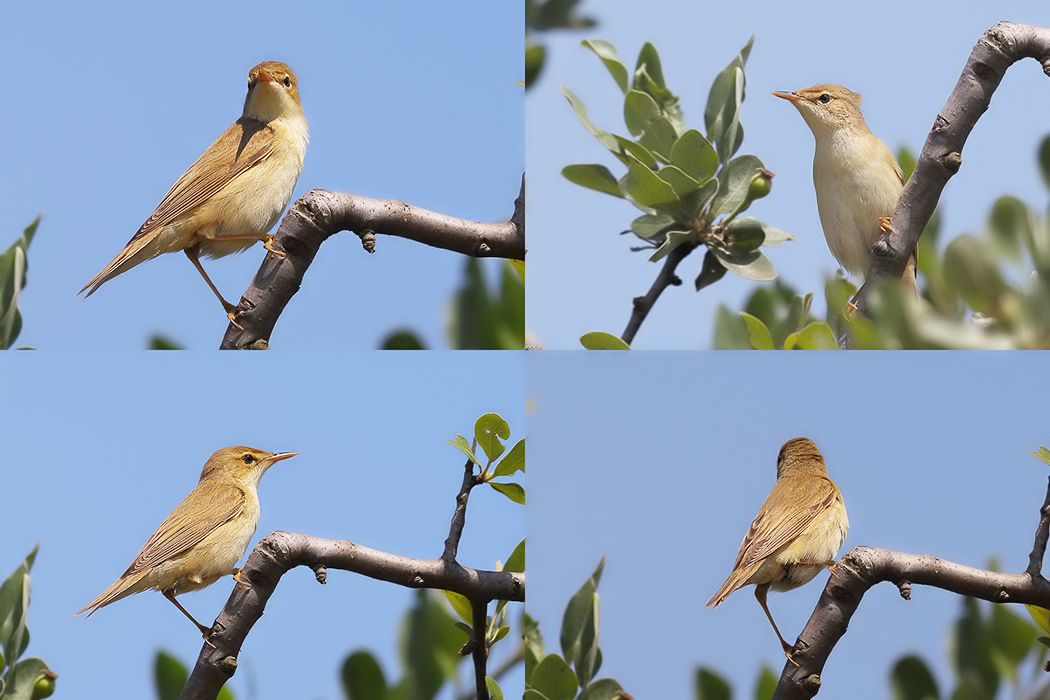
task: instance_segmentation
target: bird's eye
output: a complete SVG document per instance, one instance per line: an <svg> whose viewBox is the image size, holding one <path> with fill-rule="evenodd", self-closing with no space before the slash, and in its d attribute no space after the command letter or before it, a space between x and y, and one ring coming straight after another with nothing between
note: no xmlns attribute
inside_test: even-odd
<svg viewBox="0 0 1050 700"><path fill-rule="evenodd" d="M286 87L290 87L291 85L291 81L289 76L286 76L283 81L283 82Z"/></svg>
<svg viewBox="0 0 1050 700"><path fill-rule="evenodd" d="M249 454L250 453L245 453L241 459L246 465L250 465L256 461L253 455Z"/></svg>
<svg viewBox="0 0 1050 700"><path fill-rule="evenodd" d="M828 93L823 93L818 97L817 101L823 104L827 104L831 101L831 97Z"/></svg>

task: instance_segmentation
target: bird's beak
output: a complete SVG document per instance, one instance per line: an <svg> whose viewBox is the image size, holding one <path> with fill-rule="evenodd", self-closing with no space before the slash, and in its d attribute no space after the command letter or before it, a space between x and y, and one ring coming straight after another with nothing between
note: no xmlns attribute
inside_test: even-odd
<svg viewBox="0 0 1050 700"><path fill-rule="evenodd" d="M272 464L279 461L287 459L292 457L297 456L297 453L276 453L272 455L266 460Z"/></svg>
<svg viewBox="0 0 1050 700"><path fill-rule="evenodd" d="M275 82L273 76L269 74L266 70L260 68L257 78L257 82Z"/></svg>
<svg viewBox="0 0 1050 700"><path fill-rule="evenodd" d="M772 92L771 94L780 98L787 100L791 102L796 102L803 98L792 92Z"/></svg>

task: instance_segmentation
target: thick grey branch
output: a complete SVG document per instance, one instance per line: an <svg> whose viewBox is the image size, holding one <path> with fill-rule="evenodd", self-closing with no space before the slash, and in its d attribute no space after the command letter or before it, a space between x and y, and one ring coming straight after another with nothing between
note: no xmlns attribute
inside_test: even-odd
<svg viewBox="0 0 1050 700"><path fill-rule="evenodd" d="M276 234L275 247L285 252L284 257L269 252L238 307L235 323L228 326L221 345L222 349L265 349L277 320L292 296L299 290L304 276L324 240L338 232L348 230L360 235L367 250L374 251L376 233L396 236L475 257L496 257L523 260L525 253L524 176L513 216L508 222L493 224L464 220L412 206L397 200L381 200L345 193L313 189L295 202L283 219Z"/></svg>
<svg viewBox="0 0 1050 700"><path fill-rule="evenodd" d="M845 633L850 620L868 589L880 582L891 582L900 589L903 597L909 600L913 584L927 585L995 603L1024 603L1050 608L1050 583L1041 575L1042 557L1045 550L1050 522L1050 483L1041 511L1028 570L1019 574L1006 574L976 569L926 555L919 555L863 546L855 547L837 563L810 619L797 641L792 656L785 665L772 700L798 700L812 698L820 688L820 674L834 646Z"/></svg>
<svg viewBox="0 0 1050 700"><path fill-rule="evenodd" d="M215 698L222 686L235 672L239 650L251 628L262 615L266 603L282 576L296 566L306 566L314 570L321 581L324 569L337 569L349 571L412 588L429 588L454 591L474 600L492 601L497 599L523 602L525 594L524 574L473 570L441 559L421 560L390 554L342 540L331 540L300 534L277 531L264 538L251 553L239 577L250 585L236 585L226 605L216 621L209 640L215 647L205 644L179 698L196 700Z"/></svg>
<svg viewBox="0 0 1050 700"><path fill-rule="evenodd" d="M1009 67L1014 63L1028 57L1034 58L1040 62L1045 73L1050 77L1050 29L1009 22L999 22L983 34L975 46L955 87L934 123L918 158L916 168L903 191L892 216L892 225L895 233L887 232L874 246L874 260L855 302L862 312L867 312L872 285L884 279L900 279L908 259L936 206L945 184L961 167L961 153L966 140L980 116L988 109L991 97Z"/></svg>

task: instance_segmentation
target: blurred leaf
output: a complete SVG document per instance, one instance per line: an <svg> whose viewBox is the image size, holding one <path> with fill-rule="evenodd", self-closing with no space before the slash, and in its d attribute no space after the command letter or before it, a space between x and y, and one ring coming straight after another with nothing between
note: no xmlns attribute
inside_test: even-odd
<svg viewBox="0 0 1050 700"><path fill-rule="evenodd" d="M778 676L768 666L763 665L755 686L755 700L770 700L775 690L778 683Z"/></svg>
<svg viewBox="0 0 1050 700"><path fill-rule="evenodd" d="M522 614L522 635L525 648L525 684L531 684L532 672L544 656L544 644L537 622L526 613Z"/></svg>
<svg viewBox="0 0 1050 700"><path fill-rule="evenodd" d="M505 448L501 441L510 438L510 425L497 413L487 413L478 418L475 423L475 439L477 443L484 451L488 457L490 463L495 461L504 452Z"/></svg>
<svg viewBox="0 0 1050 700"><path fill-rule="evenodd" d="M631 228L636 235L641 238L646 239L664 232L675 223L674 217L664 213L654 214L656 215L646 214L638 217L632 221Z"/></svg>
<svg viewBox="0 0 1050 700"><path fill-rule="evenodd" d="M919 657L911 655L903 657L897 661L891 672L891 687L894 700L938 700L939 694L935 680L930 670Z"/></svg>
<svg viewBox="0 0 1050 700"><path fill-rule="evenodd" d="M498 482L489 482L490 486L507 497L514 502L525 505L525 491L519 484L511 482L502 483Z"/></svg>
<svg viewBox="0 0 1050 700"><path fill-rule="evenodd" d="M462 435L457 434L455 440L448 440L447 443L455 447L465 454L469 459L480 467L481 463L475 455L470 442Z"/></svg>
<svg viewBox="0 0 1050 700"><path fill-rule="evenodd" d="M741 312L740 315L747 325L748 335L752 348L759 350L771 350L775 347L769 330L765 324L758 318L746 312Z"/></svg>
<svg viewBox="0 0 1050 700"><path fill-rule="evenodd" d="M159 700L177 700L188 678L188 670L181 662L169 653L162 651L158 651L154 661L154 680Z"/></svg>
<svg viewBox="0 0 1050 700"><path fill-rule="evenodd" d="M526 28L537 31L542 31L554 29L582 29L596 26L596 21L592 18L575 15L575 10L580 0L526 0L525 10Z"/></svg>
<svg viewBox="0 0 1050 700"><path fill-rule="evenodd" d="M622 198L624 196L621 192L617 181L606 166L598 164L574 164L563 167L562 172L564 177L575 184Z"/></svg>
<svg viewBox="0 0 1050 700"><path fill-rule="evenodd" d="M835 350L838 346L835 337L829 325L821 321L812 321L801 330L788 336L784 345L784 349L819 350Z"/></svg>
<svg viewBox="0 0 1050 700"><path fill-rule="evenodd" d="M344 694L347 700L383 700L387 694L387 683L382 670L378 662L370 652L362 650L350 654L343 663L340 676Z"/></svg>
<svg viewBox="0 0 1050 700"><path fill-rule="evenodd" d="M525 56L525 85L526 89L533 85L541 73L545 62L546 54L546 50L544 46L536 44L526 41Z"/></svg>
<svg viewBox="0 0 1050 700"><path fill-rule="evenodd" d="M182 350L185 348L172 340L159 334L155 334L150 339L147 347L151 350Z"/></svg>
<svg viewBox="0 0 1050 700"><path fill-rule="evenodd" d="M994 202L988 223L991 239L996 245L998 251L1009 259L1019 263L1022 259L1022 252L1024 245L1032 240L1033 232L1028 208L1017 198L1010 196L1002 196Z"/></svg>
<svg viewBox="0 0 1050 700"><path fill-rule="evenodd" d="M423 700L429 700L434 697L445 681L455 678L459 658L458 651L461 645L460 634L453 624L455 620L436 599L420 589L415 596L415 604L406 616L402 624L399 646L405 679L414 690L414 696Z"/></svg>
<svg viewBox="0 0 1050 700"><path fill-rule="evenodd" d="M464 270L464 281L451 302L448 331L451 346L456 349L524 349L524 283L508 262L502 260L498 266L499 284L498 293L490 292L481 263L477 258L467 257Z"/></svg>
<svg viewBox="0 0 1050 700"><path fill-rule="evenodd" d="M472 608L470 600L458 593L452 591L442 590L453 610L463 621L469 625L473 625Z"/></svg>
<svg viewBox="0 0 1050 700"><path fill-rule="evenodd" d="M719 280L724 277L727 271L725 267L719 261L717 256L709 249L705 253L702 266L701 271L695 281L695 288L697 292L703 288Z"/></svg>
<svg viewBox="0 0 1050 700"><path fill-rule="evenodd" d="M1032 455L1041 460L1048 465L1050 465L1050 450L1043 446L1039 444L1038 452L1032 452L1028 454ZM1046 631L1049 636L1050 634L1050 627Z"/></svg>
<svg viewBox="0 0 1050 700"><path fill-rule="evenodd" d="M589 332L580 337L580 341L584 348L591 350L631 350L630 346L617 336L604 332Z"/></svg>
<svg viewBox="0 0 1050 700"><path fill-rule="evenodd" d="M953 630L954 664L959 684L953 696L953 700L994 700L999 684L999 674L992 659L987 632L975 599L967 597L963 599L963 612Z"/></svg>
<svg viewBox="0 0 1050 700"><path fill-rule="evenodd" d="M505 572L517 572L521 573L525 571L525 539L520 541L506 561L501 570Z"/></svg>
<svg viewBox="0 0 1050 700"><path fill-rule="evenodd" d="M724 305L719 305L716 311L715 327L712 348L718 350L739 349L749 349L753 347L749 339L749 333L747 325L743 319Z"/></svg>
<svg viewBox="0 0 1050 700"><path fill-rule="evenodd" d="M493 477L508 476L520 470L524 471L525 461L525 441L522 439L517 442L498 464L493 473Z"/></svg>
<svg viewBox="0 0 1050 700"><path fill-rule="evenodd" d="M623 696L622 694L623 688L619 682L610 678L604 678L592 682L587 686L579 696L579 700L620 700Z"/></svg>
<svg viewBox="0 0 1050 700"><path fill-rule="evenodd" d="M575 697L578 684L577 678L565 660L555 654L549 654L538 663L531 676L531 686L549 700L571 700Z"/></svg>
<svg viewBox="0 0 1050 700"><path fill-rule="evenodd" d="M1007 285L993 262L993 257L982 242L971 236L964 234L958 237L949 244L944 255L944 271L946 280L957 292L971 308L987 315L994 315L999 296L1007 291Z"/></svg>
<svg viewBox="0 0 1050 700"><path fill-rule="evenodd" d="M1035 642L1037 634L1036 629L1029 624L1005 605L992 605L989 632L989 639L1000 673L1009 677L1015 685L1018 681L1016 669L1027 656Z"/></svg>
<svg viewBox="0 0 1050 700"><path fill-rule="evenodd" d="M1042 178L1045 185L1050 189L1050 134L1042 140L1038 149L1037 158Z"/></svg>
<svg viewBox="0 0 1050 700"><path fill-rule="evenodd" d="M27 250L34 236L42 216L39 216L25 229L21 235L0 257L0 349L9 349L21 332L22 320L19 305L20 295L26 283L28 265Z"/></svg>
<svg viewBox="0 0 1050 700"><path fill-rule="evenodd" d="M486 676L485 681L491 700L503 700L503 693L496 680L489 676Z"/></svg>
<svg viewBox="0 0 1050 700"><path fill-rule="evenodd" d="M628 80L628 71L625 65L616 56L616 51L614 46L607 41L594 39L596 40L585 40L581 42L583 46L592 50L602 61L605 66L613 77L622 92L627 92L629 87Z"/></svg>
<svg viewBox="0 0 1050 700"><path fill-rule="evenodd" d="M837 270L835 276L827 280L825 284L825 298L827 310L827 321L836 337L840 334L844 323L844 314L850 301L857 292L856 288L844 275L841 270Z"/></svg>
<svg viewBox="0 0 1050 700"><path fill-rule="evenodd" d="M382 342L379 349L388 350L425 350L426 348L423 342L413 331L408 330L392 331Z"/></svg>
<svg viewBox="0 0 1050 700"><path fill-rule="evenodd" d="M731 689L727 682L720 676L711 670L703 667L697 669L695 680L695 696L696 700L731 700Z"/></svg>

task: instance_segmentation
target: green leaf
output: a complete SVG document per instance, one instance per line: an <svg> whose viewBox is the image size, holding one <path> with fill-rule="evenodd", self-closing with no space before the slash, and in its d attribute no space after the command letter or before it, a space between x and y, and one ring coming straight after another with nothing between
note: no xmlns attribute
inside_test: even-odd
<svg viewBox="0 0 1050 700"><path fill-rule="evenodd" d="M1042 140L1038 149L1038 154L1037 158L1041 175L1046 186L1050 189L1050 134Z"/></svg>
<svg viewBox="0 0 1050 700"><path fill-rule="evenodd" d="M646 130L650 122L660 116L660 107L649 94L636 90L628 90L624 100L624 121L630 133L634 136L641 134Z"/></svg>
<svg viewBox="0 0 1050 700"><path fill-rule="evenodd" d="M687 212L694 218L703 220L706 224L712 217L709 213L705 213L717 194L720 186L719 178L715 177L708 180L700 189L696 190L685 197L683 203L683 209Z"/></svg>
<svg viewBox="0 0 1050 700"><path fill-rule="evenodd" d="M678 167L673 165L669 165L659 170L657 174L660 178L672 186L675 192L679 197L683 197L700 187L701 183L688 175Z"/></svg>
<svg viewBox="0 0 1050 700"><path fill-rule="evenodd" d="M772 697L778 683L778 676L767 666L763 665L756 682L754 700L770 700Z"/></svg>
<svg viewBox="0 0 1050 700"><path fill-rule="evenodd" d="M590 599L590 609L582 625L577 652L573 660L581 689L586 687L600 668L601 662L601 655L598 643L600 623L600 596L595 592Z"/></svg>
<svg viewBox="0 0 1050 700"><path fill-rule="evenodd" d="M666 85L662 70L661 62L657 51L652 43L646 42L640 51L636 65L636 71L641 69L644 66L646 73L656 86L661 89L666 89Z"/></svg>
<svg viewBox="0 0 1050 700"><path fill-rule="evenodd" d="M731 690L728 682L711 670L703 667L697 669L695 680L695 696L696 700L731 700Z"/></svg>
<svg viewBox="0 0 1050 700"><path fill-rule="evenodd" d="M1001 295L1007 292L1008 287L994 261L994 257L983 242L967 234L962 234L953 240L946 249L944 255L944 279L955 290L971 308L988 316L994 316L998 305L1002 302Z"/></svg>
<svg viewBox="0 0 1050 700"><path fill-rule="evenodd" d="M577 678L564 659L554 654L549 654L538 663L531 676L531 685L534 690L540 693L549 700L572 700L575 696L578 683Z"/></svg>
<svg viewBox="0 0 1050 700"><path fill-rule="evenodd" d="M525 443L523 438L517 442L511 449L509 453L502 459L496 467L493 473L494 477L508 476L520 470L524 472L525 460Z"/></svg>
<svg viewBox="0 0 1050 700"><path fill-rule="evenodd" d="M1050 465L1050 450L1040 444L1038 447L1038 452L1030 452L1029 454L1041 460L1048 465ZM1045 633L1050 634L1050 628L1047 628Z"/></svg>
<svg viewBox="0 0 1050 700"><path fill-rule="evenodd" d="M719 261L717 256L713 254L711 250L707 250L704 257L701 271L695 281L695 285L696 291L716 282L725 276L727 270Z"/></svg>
<svg viewBox="0 0 1050 700"><path fill-rule="evenodd" d="M407 330L400 330L389 333L380 345L380 349L387 350L425 350L426 348L421 339L414 332Z"/></svg>
<svg viewBox="0 0 1050 700"><path fill-rule="evenodd" d="M546 50L544 46L532 43L527 41L525 51L525 75L524 84L526 88L531 87L539 77L545 62Z"/></svg>
<svg viewBox="0 0 1050 700"><path fill-rule="evenodd" d="M759 350L773 350L774 346L770 332L766 325L758 318L746 312L740 312L740 317L747 323L748 336L753 348Z"/></svg>
<svg viewBox="0 0 1050 700"><path fill-rule="evenodd" d="M1017 667L1027 656L1035 642L1037 634L1036 629L1026 622L1008 607L1003 605L992 605L991 610L991 619L989 627L989 641L1001 673L1009 677L1014 684L1018 682Z"/></svg>
<svg viewBox="0 0 1050 700"><path fill-rule="evenodd" d="M1000 680L1000 676L992 658L987 629L981 618L977 601L968 597L963 599L963 612L953 629L953 643L954 649L953 660L958 680L958 697L990 700L996 696Z"/></svg>
<svg viewBox="0 0 1050 700"><path fill-rule="evenodd" d="M746 201L751 179L765 166L757 156L746 154L730 160L719 174L718 179L720 183L719 190L712 205L712 213L717 214L733 212Z"/></svg>
<svg viewBox="0 0 1050 700"><path fill-rule="evenodd" d="M676 248L684 244L695 243L698 237L696 233L688 231L676 231L672 230L667 232L663 242L649 258L649 262L657 262L663 258Z"/></svg>
<svg viewBox="0 0 1050 700"><path fill-rule="evenodd" d="M716 144L716 150L722 163L729 160L739 147L743 136L739 118L739 111L744 97L745 79L743 69L750 52L754 39L754 34L741 51L715 79L710 90L705 111L705 124L708 134L708 140Z"/></svg>
<svg viewBox="0 0 1050 700"><path fill-rule="evenodd" d="M661 179L651 170L632 156L628 163L628 172L620 182L620 190L643 207L651 208L664 207L678 204L680 200L672 187Z"/></svg>
<svg viewBox="0 0 1050 700"><path fill-rule="evenodd" d="M692 177L704 181L715 173L719 164L719 160L714 148L698 130L690 129L682 134L674 143L671 150L671 162Z"/></svg>
<svg viewBox="0 0 1050 700"><path fill-rule="evenodd" d="M504 564L501 570L505 572L518 572L520 573L525 571L525 540L523 539L518 544L513 551Z"/></svg>
<svg viewBox="0 0 1050 700"><path fill-rule="evenodd" d="M185 348L169 338L159 334L154 334L149 340L147 346L151 350L181 350Z"/></svg>
<svg viewBox="0 0 1050 700"><path fill-rule="evenodd" d="M584 627L593 611L592 598L596 592L602 573L605 561L604 556L592 575L571 598L567 606L563 617L560 641L563 654L566 659L572 659L577 656Z"/></svg>
<svg viewBox="0 0 1050 700"><path fill-rule="evenodd" d="M603 678L592 682L586 687L580 695L578 700L619 700L622 698L623 687L619 682L611 678Z"/></svg>
<svg viewBox="0 0 1050 700"><path fill-rule="evenodd" d="M27 250L34 236L41 219L40 215L25 229L21 235L0 257L0 349L9 349L17 338L21 330L22 320L19 305L20 294L25 286L28 266Z"/></svg>
<svg viewBox="0 0 1050 700"><path fill-rule="evenodd" d="M525 685L531 685L532 674L534 670L544 656L544 646L538 623L526 613L522 614L522 636L525 649Z"/></svg>
<svg viewBox="0 0 1050 700"><path fill-rule="evenodd" d="M830 326L822 321L812 321L799 331L789 335L784 345L785 349L818 350L832 350L837 349L837 342Z"/></svg>
<svg viewBox="0 0 1050 700"><path fill-rule="evenodd" d="M721 264L729 270L746 279L757 281L769 281L776 278L776 272L770 260L759 250L754 250L738 253L732 250L727 250L719 248L710 248L718 258Z"/></svg>
<svg viewBox="0 0 1050 700"><path fill-rule="evenodd" d="M585 40L580 43L585 47L591 49L602 61L620 88L625 93L628 89L628 71L624 63L616 57L616 48L610 43L603 40Z"/></svg>
<svg viewBox="0 0 1050 700"><path fill-rule="evenodd" d="M350 654L343 663L341 671L341 681L345 697L349 700L383 700L387 694L388 686L381 667L376 659L370 652L362 650Z"/></svg>
<svg viewBox="0 0 1050 700"><path fill-rule="evenodd" d="M38 658L27 658L14 665L7 675L7 685L5 691L4 700L31 700L35 683L48 668L46 663Z"/></svg>
<svg viewBox="0 0 1050 700"><path fill-rule="evenodd" d="M177 700L188 678L188 671L185 665L168 652L158 651L154 661L154 680L159 700Z"/></svg>
<svg viewBox="0 0 1050 700"><path fill-rule="evenodd" d="M925 663L918 656L910 655L898 660L891 671L891 686L894 700L939 700L939 692L933 675Z"/></svg>
<svg viewBox="0 0 1050 700"><path fill-rule="evenodd" d="M580 337L580 342L583 347L590 350L631 350L630 346L617 336L604 332L589 332Z"/></svg>
<svg viewBox="0 0 1050 700"><path fill-rule="evenodd" d="M454 627L455 620L438 598L420 589L415 596L415 603L403 620L399 642L399 650L406 679L413 690L413 697L432 698L446 681L456 677L456 669L460 659L458 651L462 644L461 632Z"/></svg>
<svg viewBox="0 0 1050 700"><path fill-rule="evenodd" d="M715 326L713 336L712 348L718 350L740 350L753 348L749 339L749 333L746 322L736 313L721 303L716 309Z"/></svg>
<svg viewBox="0 0 1050 700"><path fill-rule="evenodd" d="M485 681L491 700L503 700L503 693L496 680L489 676L486 676Z"/></svg>
<svg viewBox="0 0 1050 700"><path fill-rule="evenodd" d="M613 138L617 141L623 152L632 154L647 167L655 171L659 167L659 163L655 156L642 144L632 140L614 134Z"/></svg>
<svg viewBox="0 0 1050 700"><path fill-rule="evenodd" d="M450 604L453 610L463 621L469 625L473 625L472 606L470 600L458 593L452 591L444 590L442 591Z"/></svg>
<svg viewBox="0 0 1050 700"><path fill-rule="evenodd" d="M31 582L29 573L35 560L39 545L38 543L23 562L0 586L0 647L8 665L13 667L29 643L29 634L26 622L26 618L30 595Z"/></svg>
<svg viewBox="0 0 1050 700"><path fill-rule="evenodd" d="M511 482L502 483L496 482L488 482L492 488L501 493L514 502L523 505L525 504L525 491L519 484Z"/></svg>
<svg viewBox="0 0 1050 700"><path fill-rule="evenodd" d="M617 181L610 171L604 165L596 164L572 164L564 167L561 172L564 177L575 184L622 198L624 196L621 192Z"/></svg>
<svg viewBox="0 0 1050 700"><path fill-rule="evenodd" d="M623 161L625 156L620 152L620 148L615 138L606 132L594 126L587 116L586 107L572 91L563 86L559 89L569 102L581 123L587 131L599 139L602 144Z"/></svg>
<svg viewBox="0 0 1050 700"><path fill-rule="evenodd" d="M736 250L740 252L753 250L763 245L765 238L765 233L762 223L751 217L743 217L731 221L725 228L726 241Z"/></svg>
<svg viewBox="0 0 1050 700"><path fill-rule="evenodd" d="M675 224L674 216L664 213L657 214L645 214L633 220L631 226L632 231L640 238L647 239L664 232L671 226Z"/></svg>
<svg viewBox="0 0 1050 700"><path fill-rule="evenodd" d="M445 441L449 444L455 447L465 454L469 459L480 467L482 465L476 456L475 456L470 443L461 435L457 434L455 441Z"/></svg>
<svg viewBox="0 0 1050 700"><path fill-rule="evenodd" d="M646 149L665 162L670 162L673 145L678 138L678 134L671 122L665 117L659 116L648 123L639 141Z"/></svg>
<svg viewBox="0 0 1050 700"><path fill-rule="evenodd" d="M508 439L510 435L510 425L497 413L487 413L478 418L475 424L475 439L480 447L485 451L490 463L496 460L505 450L502 440Z"/></svg>
<svg viewBox="0 0 1050 700"><path fill-rule="evenodd" d="M1030 247L1033 236L1033 227L1032 214L1022 201L1012 196L1002 196L994 202L988 223L991 240L995 243L997 250L1009 259L1019 263L1022 259L1022 246Z"/></svg>

